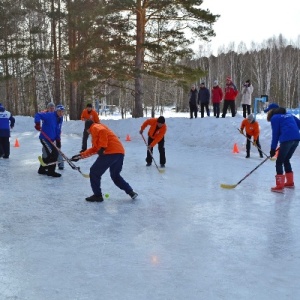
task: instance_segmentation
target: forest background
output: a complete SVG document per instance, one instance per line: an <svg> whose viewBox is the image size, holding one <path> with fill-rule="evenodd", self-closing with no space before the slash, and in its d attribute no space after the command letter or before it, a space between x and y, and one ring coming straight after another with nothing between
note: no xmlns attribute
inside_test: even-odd
<svg viewBox="0 0 300 300"><path fill-rule="evenodd" d="M77 120L86 104L98 100L102 104L111 108L118 107L122 116L143 117L146 111L150 109L152 114L166 106L175 106L177 111L186 111L188 107L188 95L190 86L204 81L209 89L216 78L223 88L226 77L230 75L240 91L245 80L250 79L254 87L253 98L268 95L270 100L288 108L299 107L300 83L299 69L300 65L300 38L294 43L285 39L282 35L274 36L260 44L252 43L249 50L243 42L236 46L233 42L227 46L220 47L217 56L213 55L206 42L215 35L213 25L220 16L202 8L202 0L162 0L158 1L138 0L0 0L0 102L15 115L33 115L36 111L44 109L49 101L66 106L70 119ZM192 50L195 43L200 44L198 49Z"/></svg>

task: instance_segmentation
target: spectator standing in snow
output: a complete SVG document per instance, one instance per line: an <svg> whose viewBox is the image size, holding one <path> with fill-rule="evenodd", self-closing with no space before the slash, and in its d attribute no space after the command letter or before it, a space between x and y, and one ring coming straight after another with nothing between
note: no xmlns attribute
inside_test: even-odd
<svg viewBox="0 0 300 300"><path fill-rule="evenodd" d="M110 176L116 186L123 190L134 200L138 195L126 181L122 178L120 174L122 170L125 152L123 145L113 131L106 126L102 124L95 123L91 120L86 120L85 123L85 130L92 136L92 147L81 153L73 156L71 160L75 161L98 153L98 157L90 169L90 183L93 191L93 195L86 198L86 201L95 202L103 202L103 197L101 187L101 178L108 168L110 169Z"/></svg>
<svg viewBox="0 0 300 300"><path fill-rule="evenodd" d="M213 87L211 91L211 98L213 105L213 112L215 117L218 118L219 118L220 114L220 104L223 98L223 92L221 87L219 87L218 82L219 81L215 80L213 86Z"/></svg>
<svg viewBox="0 0 300 300"><path fill-rule="evenodd" d="M294 188L294 178L292 169L290 161L299 143L300 137L299 128L300 130L300 120L291 114L287 113L285 108L279 107L276 103L272 103L263 111L268 113L267 117L267 121L271 122L272 134L271 148L270 153L270 157L275 156L276 150L278 143L280 143L280 147L278 151L276 162L276 186L271 188L271 191L276 192L283 192L283 188Z"/></svg>
<svg viewBox="0 0 300 300"><path fill-rule="evenodd" d="M61 148L61 131L63 120L63 115L65 109L63 105L57 105L55 112L40 112L36 113L34 119L35 125L35 129L42 132L39 134L40 141L46 152L46 157L42 160L47 164L57 162L58 156L58 152L55 147L51 142L56 143L57 148ZM40 165L38 173L42 175L47 175L53 177L59 177L62 175L55 172L56 164L52 164L46 167ZM40 125L42 121L42 126Z"/></svg>
<svg viewBox="0 0 300 300"><path fill-rule="evenodd" d="M250 80L247 80L244 84L242 90L242 100L241 102L243 110L243 117L246 118L246 116L251 114L251 105L253 89L253 85L252 85Z"/></svg>
<svg viewBox="0 0 300 300"><path fill-rule="evenodd" d="M0 105L0 158L3 157L4 159L8 159L10 155L10 144L9 140L10 136L10 129L12 129L13 128L15 123L15 119L9 111L5 110L5 108L1 103Z"/></svg>
<svg viewBox="0 0 300 300"><path fill-rule="evenodd" d="M82 112L81 116L81 120L84 121L91 120L96 123L100 123L99 117L97 112L93 109L92 104L88 103L86 106L86 107ZM84 129L83 133L82 142L82 147L81 152L84 152L87 148L87 144L89 133Z"/></svg>
<svg viewBox="0 0 300 300"><path fill-rule="evenodd" d="M146 166L151 166L152 162L153 147L158 144L158 148L160 156L160 166L164 169L166 162L165 149L164 144L165 142L164 137L166 133L167 129L167 127L165 123L165 119L162 115L158 118L151 118L146 120L141 126L140 132L138 133L143 134L143 132L147 126L150 126L148 133L148 143L146 162L147 162Z"/></svg>
<svg viewBox="0 0 300 300"><path fill-rule="evenodd" d="M246 133L245 133L247 137L246 144L246 149L247 155L246 153L246 158L249 158L250 156L251 141L251 137L253 137L253 145L257 147L260 157L263 158L263 154L261 150L261 147L259 139L260 130L258 122L254 118L253 114L249 114L248 117L243 120L240 127L240 131L243 135L244 133L244 128Z"/></svg>
<svg viewBox="0 0 300 300"><path fill-rule="evenodd" d="M226 118L225 117L228 109L230 106L232 117L234 117L236 113L235 102L237 94L238 96L238 91L235 85L230 77L227 77L226 82L226 86L224 92L224 98L223 109L222 118Z"/></svg>
<svg viewBox="0 0 300 300"><path fill-rule="evenodd" d="M206 110L207 115L209 118L210 114L209 107L210 93L209 89L206 87L204 82L203 81L200 85L199 91L198 94L198 103L200 106L201 118L204 118L204 107Z"/></svg>
<svg viewBox="0 0 300 300"><path fill-rule="evenodd" d="M197 118L197 114L198 110L197 101L198 92L194 85L193 85L190 91L189 95L189 99L190 117L192 120L193 116L196 118Z"/></svg>

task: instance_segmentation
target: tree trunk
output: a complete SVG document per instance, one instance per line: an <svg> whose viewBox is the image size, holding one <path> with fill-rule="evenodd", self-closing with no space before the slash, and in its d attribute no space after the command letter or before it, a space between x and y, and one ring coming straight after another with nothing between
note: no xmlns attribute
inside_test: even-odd
<svg viewBox="0 0 300 300"><path fill-rule="evenodd" d="M136 39L136 48L135 71L135 105L132 114L133 118L143 117L143 81L142 74L144 67L144 43L145 21L145 10L141 4L142 0L137 0L137 12L136 25L137 29L136 34L137 32Z"/></svg>

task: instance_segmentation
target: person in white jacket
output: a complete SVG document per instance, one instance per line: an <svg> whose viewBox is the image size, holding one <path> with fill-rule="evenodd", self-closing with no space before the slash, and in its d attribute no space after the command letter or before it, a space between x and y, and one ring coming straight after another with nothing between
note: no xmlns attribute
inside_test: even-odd
<svg viewBox="0 0 300 300"><path fill-rule="evenodd" d="M251 113L251 103L252 99L253 87L250 80L248 80L244 83L242 91L242 100L241 102L243 110L243 117L246 118L248 114L249 116Z"/></svg>

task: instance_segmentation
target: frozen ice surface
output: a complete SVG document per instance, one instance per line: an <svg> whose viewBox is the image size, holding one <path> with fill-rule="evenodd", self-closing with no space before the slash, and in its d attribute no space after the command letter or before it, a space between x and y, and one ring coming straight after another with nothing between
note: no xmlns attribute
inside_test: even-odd
<svg viewBox="0 0 300 300"><path fill-rule="evenodd" d="M271 299L300 299L300 204L300 164L298 147L292 160L296 189L286 191L283 195L270 192L270 187L275 184L275 163L271 161L266 162L234 189L228 190L220 188L220 183L235 184L262 161L256 149L252 146L250 159L245 159L245 138L236 131L243 117L219 119L209 118L190 120L187 116L179 118L170 117L166 120L168 127L166 146L167 163L165 173L159 173L154 166L145 167L145 146L138 132L143 119L102 120L118 134L127 150L122 175L140 195L136 200L132 200L122 191L113 185L108 172L102 178L103 192L111 195L101 203L87 203L84 198L93 194L88 181L66 164L61 178L50 178L37 174L38 164L37 157L41 152L38 134L33 128L33 118L16 116L16 125L11 138L11 155L9 160L0 159L0 176L1 180L0 199L1 206L0 225L0 299L43 300L78 300L119 299L160 300ZM81 121L70 121L63 124L62 150L70 157L80 150L83 125ZM268 154L271 134L270 123L260 118L262 149ZM77 163L85 174L96 158L92 157ZM238 143L240 153L232 154L233 143ZM159 164L158 149L154 148L154 156ZM20 144L19 148L13 147L16 137ZM131 142L124 141L127 134L131 136Z"/></svg>

